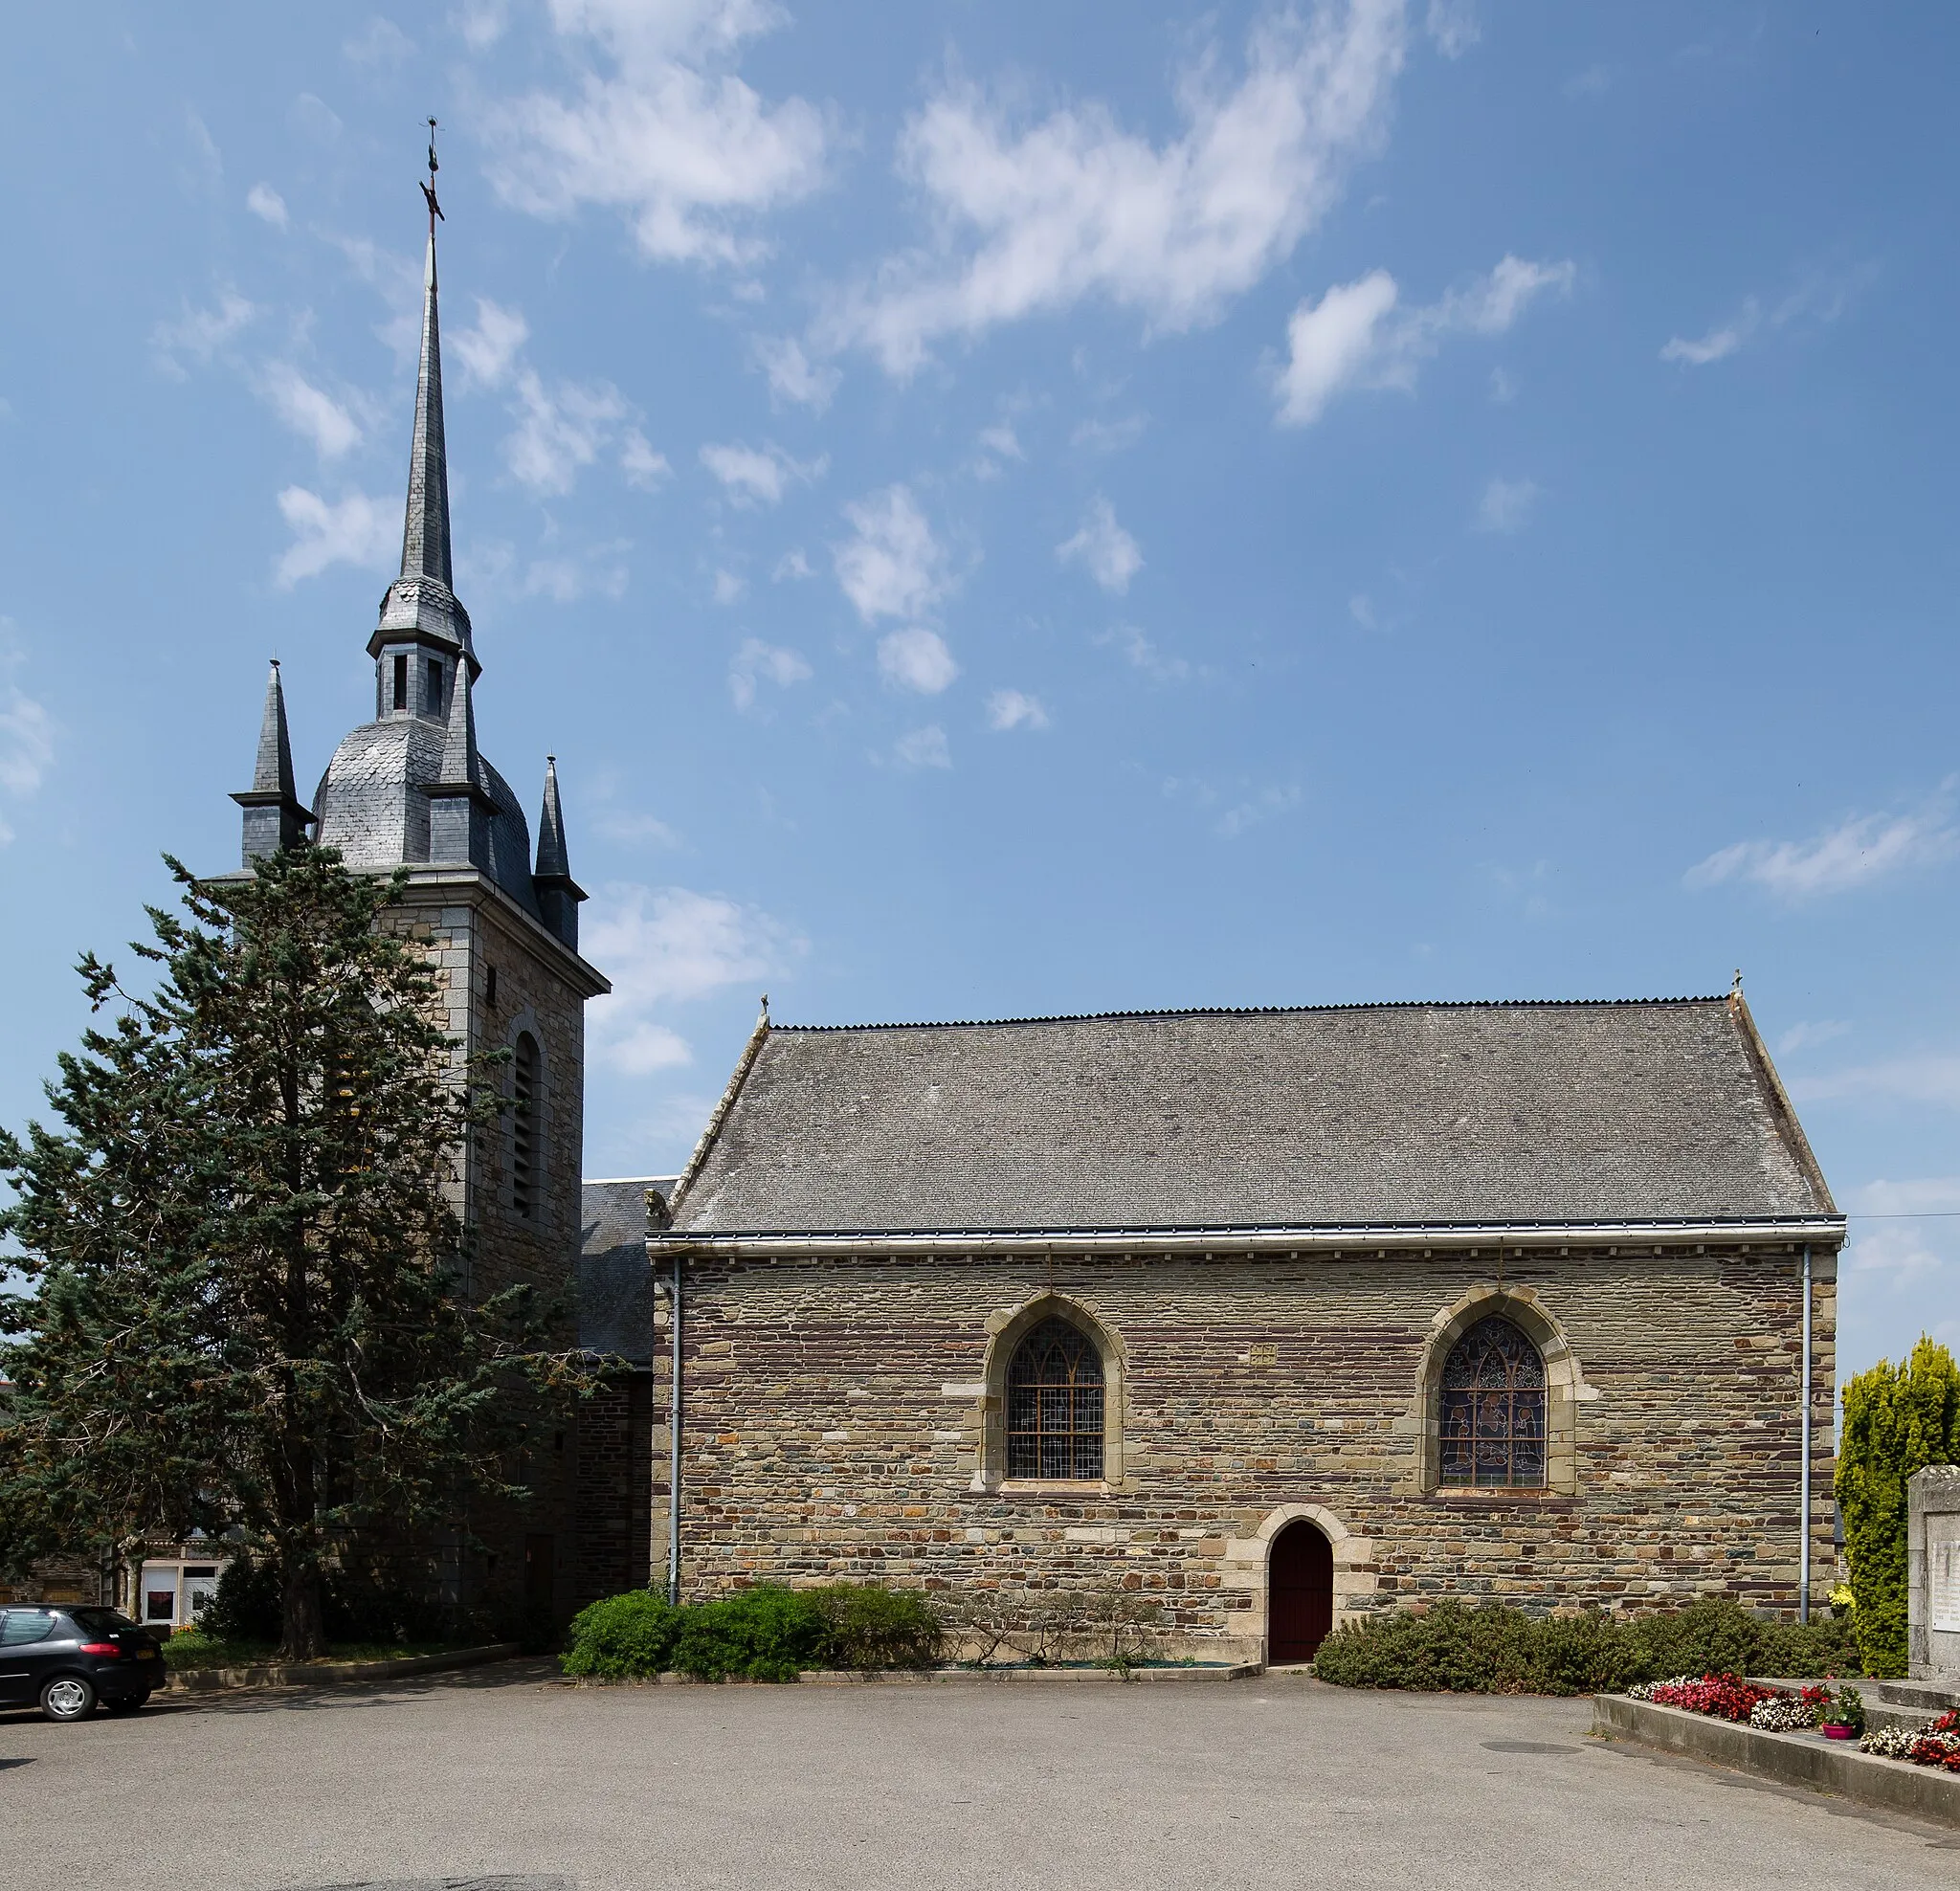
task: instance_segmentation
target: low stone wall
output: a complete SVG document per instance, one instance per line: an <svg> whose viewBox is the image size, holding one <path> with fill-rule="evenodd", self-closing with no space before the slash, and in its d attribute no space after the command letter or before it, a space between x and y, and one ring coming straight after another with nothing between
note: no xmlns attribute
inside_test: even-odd
<svg viewBox="0 0 1960 1891"><path fill-rule="evenodd" d="M379 1680L454 1670L512 1657L522 1652L519 1643L502 1643L421 1657L407 1657L395 1659L333 1663L276 1663L234 1668L194 1669L167 1673L161 1691L171 1693L202 1693L242 1688L335 1684Z"/></svg>
<svg viewBox="0 0 1960 1891"><path fill-rule="evenodd" d="M1781 1783L1835 1794L1859 1803L1960 1827L1960 1775L1860 1752L1853 1742L1829 1742L1819 1734L1771 1732L1678 1709L1611 1695L1595 1697L1593 1731L1742 1770Z"/></svg>

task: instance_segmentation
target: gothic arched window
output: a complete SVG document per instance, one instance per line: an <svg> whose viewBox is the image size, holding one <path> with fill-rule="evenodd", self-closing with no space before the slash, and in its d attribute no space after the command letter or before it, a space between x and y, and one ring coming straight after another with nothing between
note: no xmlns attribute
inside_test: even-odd
<svg viewBox="0 0 1960 1891"><path fill-rule="evenodd" d="M513 1113L511 1195L512 1210L523 1219L535 1217L540 1185L539 1052L536 1040L526 1032L517 1037L513 1057Z"/></svg>
<svg viewBox="0 0 1960 1891"><path fill-rule="evenodd" d="M1463 1333L1446 1356L1440 1378L1439 1482L1447 1486L1540 1487L1547 1482L1547 1376L1543 1357L1525 1332L1509 1319L1494 1315L1480 1320Z"/></svg>
<svg viewBox="0 0 1960 1891"><path fill-rule="evenodd" d="M1006 1475L1011 1479L1091 1480L1102 1479L1104 1467L1104 1375L1098 1348L1086 1333L1061 1317L1049 1317L1027 1333L1013 1352L1007 1378Z"/></svg>

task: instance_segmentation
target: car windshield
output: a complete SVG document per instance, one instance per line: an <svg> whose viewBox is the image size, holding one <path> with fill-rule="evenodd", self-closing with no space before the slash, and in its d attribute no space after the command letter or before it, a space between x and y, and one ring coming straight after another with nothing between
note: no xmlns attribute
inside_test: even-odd
<svg viewBox="0 0 1960 1891"><path fill-rule="evenodd" d="M74 1608L64 1611L80 1628L89 1633L103 1633L137 1630L138 1624L115 1610L104 1608Z"/></svg>

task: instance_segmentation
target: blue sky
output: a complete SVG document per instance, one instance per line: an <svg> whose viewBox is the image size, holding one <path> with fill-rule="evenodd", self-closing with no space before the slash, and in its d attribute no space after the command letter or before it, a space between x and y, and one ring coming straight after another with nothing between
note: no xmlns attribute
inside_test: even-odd
<svg viewBox="0 0 1960 1891"><path fill-rule="evenodd" d="M1195 1005L1719 992L1736 967L1853 1228L1841 1360L1897 1356L1925 1325L1960 1344L1959 760L1953 740L1955 12L1947 7L1478 4L772 6L766 0L469 0L451 9L102 6L18 12L0 86L7 256L0 308L1 1113L16 1123L84 1019L71 963L136 932L165 848L214 870L234 862L267 656L282 658L303 789L372 700L365 640L399 544L419 268L422 119L441 120L444 311L458 582L486 668L475 700L484 749L534 805L546 749L559 754L590 954L619 987L592 1015L588 1171L656 1172L683 1159L768 989L783 1020L857 1021Z"/></svg>

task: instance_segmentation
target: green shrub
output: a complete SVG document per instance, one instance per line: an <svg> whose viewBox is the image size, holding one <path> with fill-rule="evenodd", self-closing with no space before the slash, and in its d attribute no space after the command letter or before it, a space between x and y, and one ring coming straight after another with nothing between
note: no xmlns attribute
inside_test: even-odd
<svg viewBox="0 0 1960 1891"><path fill-rule="evenodd" d="M1347 1624L1324 1641L1315 1657L1315 1675L1339 1685L1436 1691L1569 1694L1609 1691L1677 1675L1734 1672L1807 1678L1859 1673L1858 1652L1848 1623L1835 1620L1801 1626L1762 1622L1727 1597L1703 1599L1682 1610L1627 1619L1592 1609L1574 1615L1533 1616L1491 1602L1476 1607L1451 1597L1421 1613L1399 1611Z"/></svg>
<svg viewBox="0 0 1960 1891"><path fill-rule="evenodd" d="M576 1615L570 1626L570 1645L560 1665L567 1674L612 1679L650 1678L668 1668L683 1612L648 1591L635 1591L593 1602Z"/></svg>
<svg viewBox="0 0 1960 1891"><path fill-rule="evenodd" d="M682 1609L671 1657L673 1668L698 1680L717 1681L732 1678L770 1681L793 1681L803 1669L821 1666L830 1635L826 1614L806 1593L772 1585L757 1585L722 1599Z"/></svg>
<svg viewBox="0 0 1960 1891"><path fill-rule="evenodd" d="M801 1591L822 1615L826 1633L824 1658L831 1667L860 1671L928 1667L940 1658L945 1632L941 1616L922 1592L890 1590L875 1585L835 1584Z"/></svg>
<svg viewBox="0 0 1960 1891"><path fill-rule="evenodd" d="M1960 1369L1945 1346L1923 1336L1903 1370L1884 1361L1852 1379L1843 1390L1843 1426L1835 1489L1842 1512L1858 1635L1865 1673L1884 1677L1904 1676L1906 1668L1907 1478L1924 1467L1960 1460Z"/></svg>
<svg viewBox="0 0 1960 1891"><path fill-rule="evenodd" d="M763 1584L716 1600L675 1608L648 1591L634 1591L598 1601L578 1613L570 1627L570 1645L560 1663L567 1674L610 1679L650 1678L671 1669L702 1680L794 1680L803 1670L831 1667L862 1671L927 1666L938 1660L945 1633L941 1615L923 1594L869 1585L835 1584L802 1591Z"/></svg>

